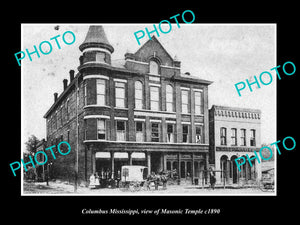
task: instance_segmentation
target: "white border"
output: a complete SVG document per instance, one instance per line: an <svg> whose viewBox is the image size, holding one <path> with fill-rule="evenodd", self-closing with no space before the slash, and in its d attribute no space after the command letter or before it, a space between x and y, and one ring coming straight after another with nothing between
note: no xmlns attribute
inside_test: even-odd
<svg viewBox="0 0 300 225"><path fill-rule="evenodd" d="M274 176L275 182L275 191L271 193L253 194L252 193L246 194L241 194L237 193L231 194L195 194L184 193L174 194L152 194L141 194L137 193L133 194L129 193L117 194L71 194L28 194L23 192L23 171L21 168L21 196L277 196L277 154L275 154L275 172ZM277 65L277 23L247 23L243 24L239 23L228 23L224 24L216 23L201 23L185 24L183 23L179 26L219 26L217 25L226 26L252 26L254 25L259 26L263 26L267 25L271 26L275 26L275 52L274 57L275 65ZM25 140L24 137L24 117L23 113L24 103L24 85L23 67L21 65L21 127L21 152L20 156L22 158ZM144 29L145 25L153 25L153 23L134 23L126 24L106 23L105 26L125 26L136 25L141 26L141 29ZM104 25L102 24L80 23L69 24L63 23L55 24L51 23L38 24L47 26L52 25L56 26L57 25ZM31 23L20 23L21 31L21 49L24 49L23 40L23 25L30 26L34 26L37 24ZM277 89L275 87L276 97L274 100L276 109L277 109ZM149 64L141 62L128 59L126 61L131 61L137 63ZM275 120L277 121L277 111L275 111ZM277 87L277 79L275 79L275 86ZM277 122L274 126L277 132ZM93 63L97 63L95 62L88 62L84 64ZM277 141L278 136L276 131L276 139ZM172 24L177 25L174 23L170 23ZM110 64L102 63L108 65Z"/></svg>

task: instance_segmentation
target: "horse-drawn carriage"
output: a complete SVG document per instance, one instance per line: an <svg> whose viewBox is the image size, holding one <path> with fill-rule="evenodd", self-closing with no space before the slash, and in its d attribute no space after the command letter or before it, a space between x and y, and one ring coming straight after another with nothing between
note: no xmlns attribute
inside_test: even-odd
<svg viewBox="0 0 300 225"><path fill-rule="evenodd" d="M263 174L261 181L259 184L259 188L263 191L274 191L275 186L274 185L274 176L271 175L273 174L270 174L266 173L268 174Z"/></svg>
<svg viewBox="0 0 300 225"><path fill-rule="evenodd" d="M133 165L125 165L127 166L122 166L121 171L121 179L119 182L119 188L122 190L127 190L136 191L140 190L143 186L146 180L147 172L147 167L143 166Z"/></svg>
<svg viewBox="0 0 300 225"><path fill-rule="evenodd" d="M150 190L153 185L157 191L158 190L158 186L162 185L164 189L166 189L166 185L168 180L170 176L170 172L167 171L163 172L163 171L156 175L153 171L150 175L146 175L148 174L148 168L144 166L132 165L126 165L121 167L121 179L119 182L119 188L124 191L127 190L134 191L138 191L142 189L146 190Z"/></svg>

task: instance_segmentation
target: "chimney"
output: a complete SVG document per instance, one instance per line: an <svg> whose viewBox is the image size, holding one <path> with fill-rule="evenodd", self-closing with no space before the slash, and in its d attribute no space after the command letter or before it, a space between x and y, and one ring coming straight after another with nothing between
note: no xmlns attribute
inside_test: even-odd
<svg viewBox="0 0 300 225"><path fill-rule="evenodd" d="M131 60L135 60L134 54L132 53L127 53L129 52L125 53L125 60L130 59Z"/></svg>
<svg viewBox="0 0 300 225"><path fill-rule="evenodd" d="M65 80L64 78L63 83L64 90L66 90L67 86L67 84L68 80L66 78Z"/></svg>
<svg viewBox="0 0 300 225"><path fill-rule="evenodd" d="M70 70L69 72L70 76L70 84L74 79L74 75L75 71L74 70Z"/></svg>
<svg viewBox="0 0 300 225"><path fill-rule="evenodd" d="M58 93L54 93L54 102L56 102L58 97Z"/></svg>

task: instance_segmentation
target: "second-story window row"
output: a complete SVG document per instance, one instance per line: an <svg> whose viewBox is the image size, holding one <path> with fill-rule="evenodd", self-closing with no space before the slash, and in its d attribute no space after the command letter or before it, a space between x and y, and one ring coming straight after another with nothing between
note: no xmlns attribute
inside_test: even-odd
<svg viewBox="0 0 300 225"><path fill-rule="evenodd" d="M229 143L233 146L252 146L252 147L256 146L256 130L254 129L250 129L250 137L247 142L246 129L242 128L241 128L239 132L238 132L237 128L231 128L231 143ZM220 145L227 145L227 130L225 127L221 127L220 130ZM237 141L240 140L239 142Z"/></svg>
<svg viewBox="0 0 300 225"><path fill-rule="evenodd" d="M134 105L135 109L140 109L147 108L154 111L161 111L162 101L163 99L165 102L165 111L170 112L175 112L175 103L174 86L167 84L165 87L165 98L162 98L161 93L161 87L158 85L150 85L149 88L150 95L149 98L149 103L150 103L148 107L145 104L145 89L144 84L140 81L135 81L134 100ZM115 88L114 99L115 97L115 107L126 108L127 106L127 87L126 82L114 82ZM108 101L107 90L108 81L104 79L96 79L96 105L107 105ZM186 89L181 89L181 113L188 114L186 113L191 113L191 91ZM197 116L203 114L203 95L201 91L195 91L193 96L194 108L194 112ZM84 105L87 105L88 101L88 92L87 84L85 83L83 86Z"/></svg>
<svg viewBox="0 0 300 225"><path fill-rule="evenodd" d="M135 121L135 136L136 142L157 142L178 143L196 143L200 144L204 143L204 132L203 125L195 125L194 130L195 139L190 135L194 132L189 129L191 129L191 124L182 124L180 133L181 137L181 141L177 142L177 131L176 124L172 122L173 123L165 123L165 129L166 133L164 139L161 138L165 135L162 134L162 122L150 122L150 130L146 131L145 127L146 127L145 121ZM97 140L110 140L109 135L111 131L109 127L110 121L104 118L100 118L96 120L97 124ZM127 141L127 132L129 132L129 129L127 129L127 124L128 125L126 120L115 120L115 141ZM148 131L150 139L147 141L146 136L148 136L147 133ZM89 130L85 126L85 131Z"/></svg>

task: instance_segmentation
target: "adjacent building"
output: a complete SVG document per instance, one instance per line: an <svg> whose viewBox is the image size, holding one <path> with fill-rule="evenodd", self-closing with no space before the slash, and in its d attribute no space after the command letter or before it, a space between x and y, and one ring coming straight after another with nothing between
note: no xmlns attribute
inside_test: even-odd
<svg viewBox="0 0 300 225"><path fill-rule="evenodd" d="M210 155L209 153L210 162L216 171L217 184L223 184L224 182L227 184L251 184L261 179L261 164L258 163L257 159L251 160L252 168L247 160L241 167L241 171L238 170L235 160L239 157L243 156L247 159L246 154L251 158L255 157L254 152L255 150L259 156L259 151L261 147L261 142L260 138L261 134L261 111L257 109L250 109L213 105L209 111Z"/></svg>
<svg viewBox="0 0 300 225"><path fill-rule="evenodd" d="M63 80L64 91L59 95L54 93L54 102L45 115L47 126L47 146L57 145L61 141L69 142L72 150L68 156L63 156L51 161L52 169L51 174L56 177L63 177L72 178L76 169L78 170L78 179L85 182L92 173L107 174L114 178L123 165L144 165L148 167L148 174L152 171L157 172L164 170L176 170L181 180L191 182L196 178L201 178L203 171L208 169L209 163L209 123L208 100L208 87L212 82L198 78L188 73L181 73L180 61L171 57L158 40L154 36L149 40L134 53L126 53L123 61L113 61L111 57L115 49L109 42L102 26L90 26L84 42L78 47L82 53L79 59L78 74L71 70L69 85L67 79ZM259 130L255 126L257 141L255 146L259 146ZM225 149L224 154L230 157L229 150ZM211 154L218 161L219 154ZM218 144L213 148L227 147Z"/></svg>

